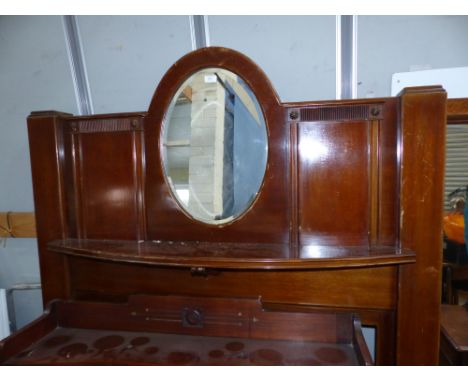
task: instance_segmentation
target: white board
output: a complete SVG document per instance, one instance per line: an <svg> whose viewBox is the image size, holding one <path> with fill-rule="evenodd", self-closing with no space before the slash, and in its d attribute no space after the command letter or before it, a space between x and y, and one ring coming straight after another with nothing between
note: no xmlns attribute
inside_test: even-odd
<svg viewBox="0 0 468 382"><path fill-rule="evenodd" d="M456 68L436 69L396 73L392 75L391 95L396 96L404 87L435 85L442 85L448 94L448 98L463 98L468 97L468 67L460 67Z"/></svg>

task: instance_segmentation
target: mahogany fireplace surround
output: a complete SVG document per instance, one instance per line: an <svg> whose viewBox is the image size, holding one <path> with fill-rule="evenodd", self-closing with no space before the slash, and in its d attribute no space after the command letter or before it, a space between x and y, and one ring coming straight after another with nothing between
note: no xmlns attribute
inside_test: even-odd
<svg viewBox="0 0 468 382"><path fill-rule="evenodd" d="M18 364L371 364L370 356L362 338L359 322L376 328L376 365L434 365L438 362L444 156L446 116L446 93L440 86L407 88L398 97L314 102L281 103L265 73L247 57L230 49L211 47L189 53L171 67L158 86L147 112L81 116L52 111L34 112L27 117L44 303L49 306L44 316L0 343L0 363ZM268 136L267 164L261 188L252 204L237 218L224 224L206 224L186 214L168 186L161 161L161 133L172 97L189 75L205 68L221 68L236 74L248 85L260 105ZM312 142L320 142L328 151L318 160L310 159ZM176 348L183 342L185 351Z"/></svg>

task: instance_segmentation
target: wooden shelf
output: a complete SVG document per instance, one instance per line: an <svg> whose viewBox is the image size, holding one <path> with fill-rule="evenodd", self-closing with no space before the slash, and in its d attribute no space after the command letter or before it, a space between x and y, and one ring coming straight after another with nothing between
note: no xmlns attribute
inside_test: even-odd
<svg viewBox="0 0 468 382"><path fill-rule="evenodd" d="M304 246L297 248L293 248L287 245L275 244L240 243L184 242L158 241L127 241L67 239L48 243L48 249L52 251L67 255L117 262L148 264L152 265L201 268L240 269L304 269L361 267L410 263L415 261L415 256L412 252L405 250L399 251L393 247L348 247Z"/></svg>

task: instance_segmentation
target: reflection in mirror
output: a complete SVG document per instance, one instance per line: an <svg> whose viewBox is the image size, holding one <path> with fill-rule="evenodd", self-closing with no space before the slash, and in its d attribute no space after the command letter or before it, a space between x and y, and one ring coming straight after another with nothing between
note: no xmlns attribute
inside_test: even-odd
<svg viewBox="0 0 468 382"><path fill-rule="evenodd" d="M221 224L231 221L243 213L253 202L261 186L266 169L267 155L267 133L265 121L259 104L251 90L241 78L232 72L218 68L209 68L197 72L182 84L176 93L167 112L162 132L162 156L165 175L173 194L187 213L196 219L211 224Z"/></svg>
<svg viewBox="0 0 468 382"><path fill-rule="evenodd" d="M445 179L445 210L447 211L456 208L456 202L460 197L464 197L462 189L468 185L468 125L459 124L455 125L447 125L446 142L446 156Z"/></svg>
<svg viewBox="0 0 468 382"><path fill-rule="evenodd" d="M466 243L468 239L468 231L465 226L468 214L468 205L466 202L468 190L468 125L447 125L446 147L445 188L444 192L445 200L444 210L445 211L443 223L444 233L444 262L468 263L468 252L466 248Z"/></svg>

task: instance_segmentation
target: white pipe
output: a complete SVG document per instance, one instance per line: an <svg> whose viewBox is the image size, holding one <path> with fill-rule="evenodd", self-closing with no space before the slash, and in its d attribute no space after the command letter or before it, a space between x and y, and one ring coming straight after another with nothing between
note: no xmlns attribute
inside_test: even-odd
<svg viewBox="0 0 468 382"><path fill-rule="evenodd" d="M8 310L7 306L6 291L5 289L0 289L0 340L10 335L9 322Z"/></svg>
<svg viewBox="0 0 468 382"><path fill-rule="evenodd" d="M341 16L337 14L336 19L336 42L335 46L336 52L336 72L335 70L336 76L336 99L339 100L343 97L341 97L342 92L341 75L342 58L341 51Z"/></svg>

